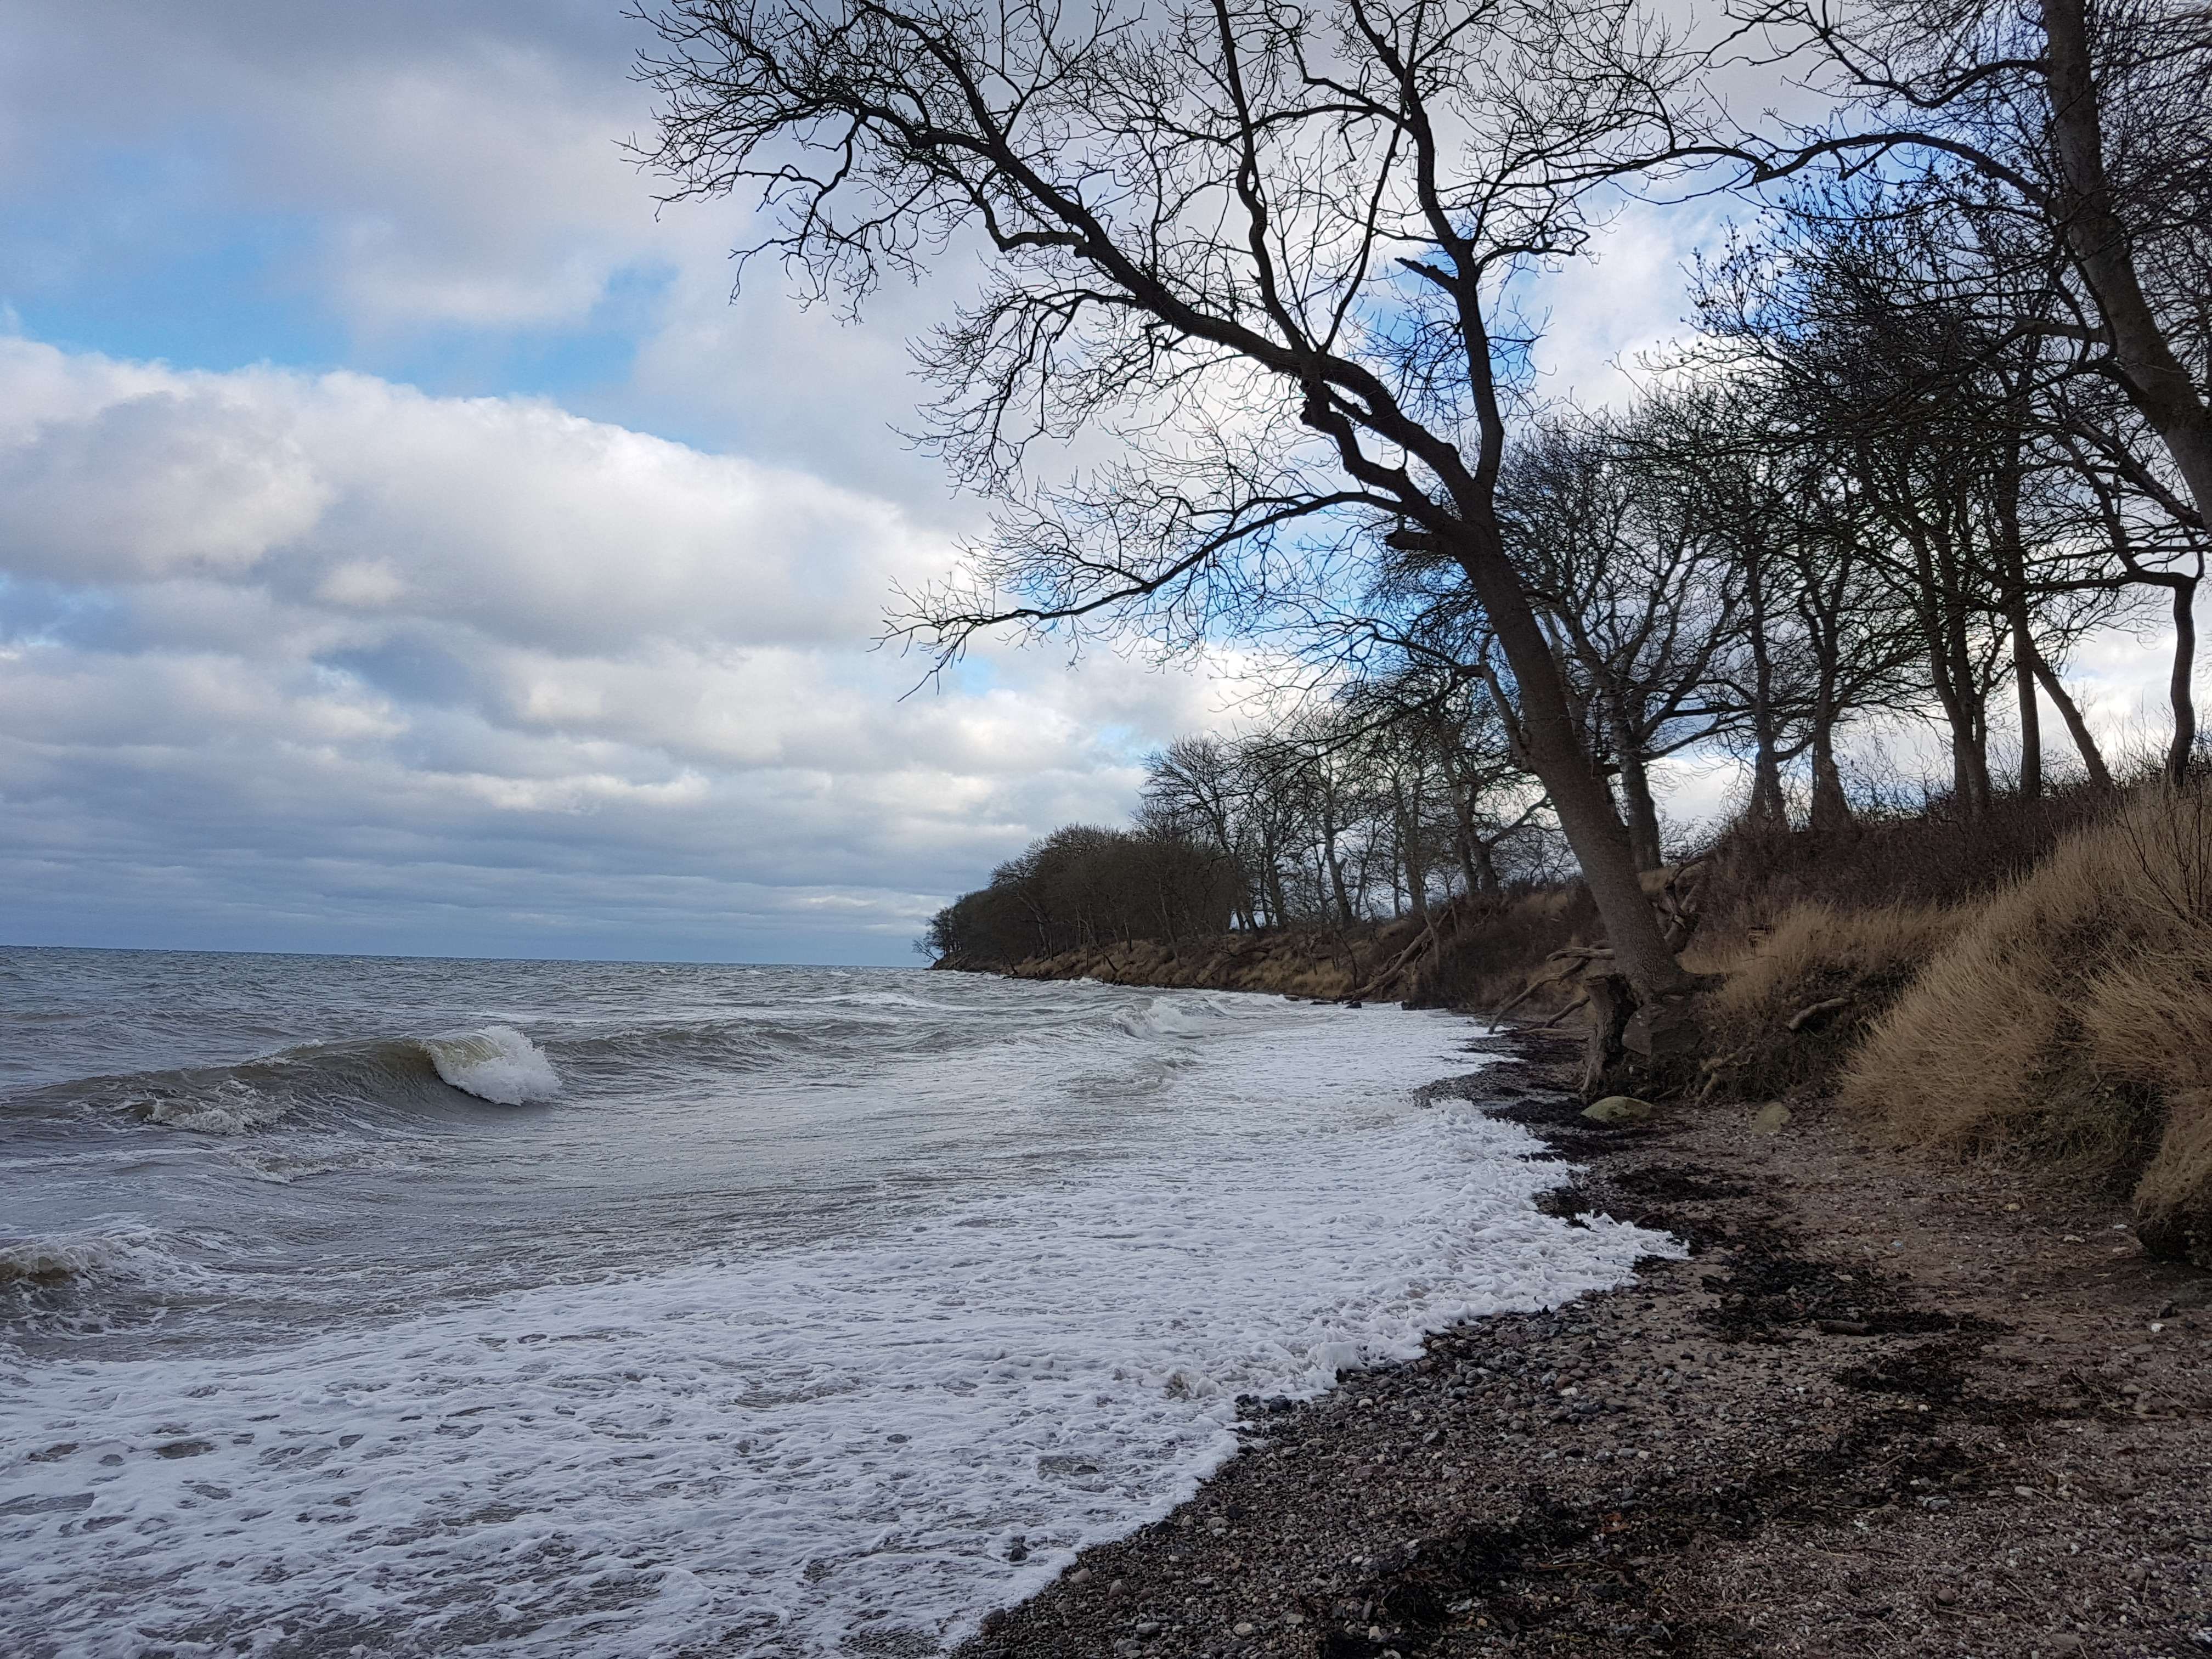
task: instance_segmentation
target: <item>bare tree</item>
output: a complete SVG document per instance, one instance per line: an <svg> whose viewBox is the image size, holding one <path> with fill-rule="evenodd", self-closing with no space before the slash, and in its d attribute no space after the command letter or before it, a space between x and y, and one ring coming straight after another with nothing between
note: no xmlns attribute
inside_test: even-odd
<svg viewBox="0 0 2212 1659"><path fill-rule="evenodd" d="M1649 428L1673 421L1675 410L1662 403L1631 419L1548 421L1510 454L1500 499L1510 545L1534 591L1596 742L1611 758L1639 868L1656 870L1665 861L1652 775L1655 764L1670 754L1708 741L1735 720L1735 708L1712 701L1719 662L1742 631L1741 568L1713 532L1719 520L1680 492L1662 489L1647 465Z"/></svg>
<svg viewBox="0 0 2212 1659"><path fill-rule="evenodd" d="M1493 495L1511 420L1510 374L1522 341L1497 321L1511 277L1583 249L1589 190L1680 149L1686 62L1623 0L1392 0L1297 7L1275 0L1167 0L1143 9L945 0L679 0L648 14L664 44L645 68L665 100L654 161L685 197L758 190L762 230L749 252L776 255L817 290L861 301L886 275L916 271L952 246L984 253L983 293L921 352L942 389L927 433L960 478L1009 502L966 587L922 596L907 625L949 653L988 627L1079 625L1120 611L1199 631L1262 618L1284 590L1314 592L1316 564L1371 564L1383 536L1428 544L1457 566L1486 617L1520 743L1571 842L1623 973L1664 1027L1689 986L1642 891L1629 837L1594 763L1537 611L1506 549ZM1022 470L1032 443L1081 433L1112 442L1120 459L1046 490Z"/></svg>
<svg viewBox="0 0 2212 1659"><path fill-rule="evenodd" d="M2212 522L2212 399L2206 388L2212 317L2203 302L2212 270L2212 13L2179 0L1750 0L1737 14L1792 54L1811 53L1818 84L1838 100L1839 112L1828 129L1736 151L1754 157L1753 180L1781 177L1826 160L1858 170L1901 157L1942 179L1956 201L2033 229L2051 259L2063 309L2014 319L2022 330L2075 343L2082 368L2117 386L2172 459L2197 528Z"/></svg>

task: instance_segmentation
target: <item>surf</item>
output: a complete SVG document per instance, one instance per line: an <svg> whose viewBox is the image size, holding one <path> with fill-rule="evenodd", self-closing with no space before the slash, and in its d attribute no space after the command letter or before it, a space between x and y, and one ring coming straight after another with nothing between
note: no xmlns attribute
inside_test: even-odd
<svg viewBox="0 0 2212 1659"><path fill-rule="evenodd" d="M299 1121L326 1127L451 1111L461 1100L510 1107L548 1102L562 1093L562 1079L547 1054L515 1027L495 1024L437 1035L304 1044L234 1064L153 1070L51 1084L18 1095L9 1103L15 1114L47 1115L74 1111L210 1137L240 1138Z"/></svg>

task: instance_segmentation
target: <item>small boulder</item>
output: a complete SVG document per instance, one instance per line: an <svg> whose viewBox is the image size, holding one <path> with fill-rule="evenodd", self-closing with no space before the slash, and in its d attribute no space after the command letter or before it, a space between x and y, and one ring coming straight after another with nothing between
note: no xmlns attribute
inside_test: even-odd
<svg viewBox="0 0 2212 1659"><path fill-rule="evenodd" d="M1606 1125L1621 1125L1642 1122L1650 1118L1657 1109L1652 1103L1637 1097L1623 1095L1617 1095L1601 1099L1583 1110L1581 1115L1585 1120Z"/></svg>
<svg viewBox="0 0 2212 1659"><path fill-rule="evenodd" d="M1791 1115L1789 1108L1778 1100L1760 1107L1752 1116L1749 1126L1753 1133L1766 1135L1777 1134L1790 1121Z"/></svg>

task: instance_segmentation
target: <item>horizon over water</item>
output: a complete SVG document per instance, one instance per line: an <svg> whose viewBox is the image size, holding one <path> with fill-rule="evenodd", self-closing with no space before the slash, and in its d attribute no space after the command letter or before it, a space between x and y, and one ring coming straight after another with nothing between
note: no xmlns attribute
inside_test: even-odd
<svg viewBox="0 0 2212 1659"><path fill-rule="evenodd" d="M1672 1241L1600 1218L1571 1229L1528 1203L1559 1175L1533 1137L1419 1085L1481 1069L1473 1021L1442 1014L884 969L33 949L0 949L0 1650L33 1659L145 1653L326 1655L929 1654L1051 1578L1077 1549L1160 1516L1235 1449L1238 1396L1315 1394L1344 1365L1413 1356L1427 1330L1613 1284Z"/></svg>

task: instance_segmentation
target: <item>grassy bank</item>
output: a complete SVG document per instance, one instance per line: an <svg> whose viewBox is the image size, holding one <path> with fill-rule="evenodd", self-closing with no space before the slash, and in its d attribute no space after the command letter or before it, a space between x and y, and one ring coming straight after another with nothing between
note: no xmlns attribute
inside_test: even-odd
<svg viewBox="0 0 2212 1659"><path fill-rule="evenodd" d="M2131 1199L2141 1237L2157 1253L2212 1265L2212 784L2148 784L2122 793L2080 787L1967 817L1937 806L1867 817L1848 838L1729 833L1674 872L1671 897L1698 918L1685 963L1712 978L1699 1056L1656 1091L1706 1108L1743 1103L1829 1101L1896 1146L2043 1167ZM1456 902L1358 933L1274 930L1165 945L1138 940L1020 963L1016 975L1498 1009L1546 1021L1571 1008L1572 981L1544 983L1562 953L1601 943L1587 896L1571 886Z"/></svg>
<svg viewBox="0 0 2212 1659"><path fill-rule="evenodd" d="M2138 1234L2155 1253L2212 1264L2212 791L2202 781L2179 789L2151 783L2121 794L2085 790L1960 822L1939 813L1874 824L1852 845L1724 843L1712 850L1705 924L1688 962L1720 979L1707 1005L1711 1046L1698 1091L1710 1101L1826 1097L1898 1145L2043 1166L2131 1196Z"/></svg>

